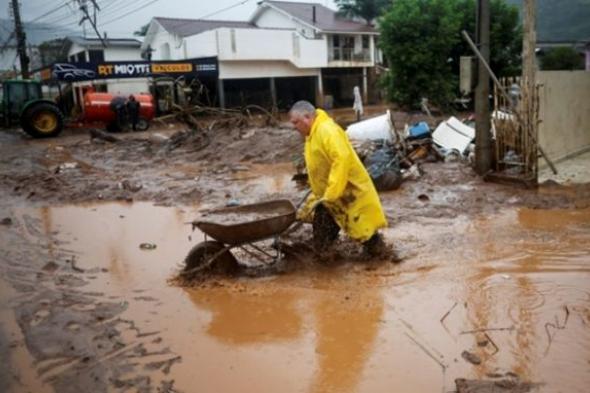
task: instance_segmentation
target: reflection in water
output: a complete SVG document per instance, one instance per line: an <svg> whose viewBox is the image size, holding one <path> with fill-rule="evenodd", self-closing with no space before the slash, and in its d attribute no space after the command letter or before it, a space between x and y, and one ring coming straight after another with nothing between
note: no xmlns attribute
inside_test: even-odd
<svg viewBox="0 0 590 393"><path fill-rule="evenodd" d="M373 291L366 291L357 294L358 300L353 301L331 291L307 292L302 299L292 290L274 290L257 294L244 293L229 289L215 289L206 291L188 290L189 297L199 308L203 308L211 312L211 319L206 328L208 334L229 345L257 345L258 350L263 350L266 344L300 340L304 334L303 323L306 314L310 313L314 316L308 320L315 325L307 328L315 331L315 352L317 368L312 379L311 392L339 392L354 391L359 382L365 365L374 350L374 342L378 332L379 323L383 310L383 301L380 294Z"/></svg>
<svg viewBox="0 0 590 393"><path fill-rule="evenodd" d="M318 300L313 307L316 324L316 352L319 357L318 369L313 380L311 392L350 392L354 391L360 380L365 365L374 350L374 344L379 328L379 321L383 312L383 300L380 293L368 292L357 293L361 300L351 304L341 298L331 297Z"/></svg>
<svg viewBox="0 0 590 393"><path fill-rule="evenodd" d="M301 333L302 319L296 308L296 298L294 293L283 291L276 291L262 295L255 295L219 289L203 293L199 291L188 291L191 300L200 308L204 308L212 313L212 319L207 329L207 333L228 344L255 344L296 339Z"/></svg>
<svg viewBox="0 0 590 393"><path fill-rule="evenodd" d="M487 347L479 348L474 344L471 350L481 357L482 365L471 370L479 379L498 368L514 372L524 379L545 381L549 377L563 379L556 374L539 372L539 366L544 362L548 345L547 324L561 324L564 305L559 305L558 293L566 289L570 293L576 290L588 295L588 285L578 288L576 272L588 272L587 260L590 251L579 252L590 237L589 231L579 231L580 226L589 223L590 211L565 212L561 211L538 211L521 209L503 226L486 219L477 220L473 225L477 233L486 234L485 237L503 239L499 242L481 241L477 268L466 281L468 307L467 316L472 329L487 329L501 327L515 327L514 333L494 331L488 333L500 347L500 352L491 357ZM575 296L564 296L569 303L576 302ZM569 360L570 365L574 368L579 367L579 363ZM552 274L552 282L544 278L547 273ZM587 347L582 352L588 364ZM588 296L582 301L588 303ZM531 230L523 233L523 228Z"/></svg>

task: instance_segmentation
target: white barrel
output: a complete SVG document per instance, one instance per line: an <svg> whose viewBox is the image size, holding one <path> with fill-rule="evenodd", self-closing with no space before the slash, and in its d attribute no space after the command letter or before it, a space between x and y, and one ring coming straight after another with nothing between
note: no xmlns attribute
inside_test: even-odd
<svg viewBox="0 0 590 393"><path fill-rule="evenodd" d="M390 111L387 110L386 114L375 117L359 122L350 125L346 131L350 140L386 140L395 142L396 138L393 125L391 119Z"/></svg>

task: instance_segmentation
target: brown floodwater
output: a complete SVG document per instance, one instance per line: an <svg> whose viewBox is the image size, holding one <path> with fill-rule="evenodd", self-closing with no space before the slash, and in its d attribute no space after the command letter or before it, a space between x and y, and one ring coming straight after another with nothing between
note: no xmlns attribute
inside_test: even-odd
<svg viewBox="0 0 590 393"><path fill-rule="evenodd" d="M203 239L186 224L198 216L199 207L167 208L144 203L122 204L101 204L24 209L14 212L17 221L26 215L39 219L42 233L29 235L50 237L77 254L77 266L82 269L105 268L109 273L95 274L84 290L102 292L106 297L130 303L122 318L134 320L141 331L157 331L171 351L183 357L173 368L167 378L175 380L175 389L186 392L444 392L454 390L454 378L485 378L487 374L512 371L527 381L543 383L539 391L587 392L590 385L590 210L543 210L509 209L498 215L449 219L429 219L388 229L385 234L405 260L400 264L342 264L337 266L308 269L281 276L259 278L217 279L215 284L190 289L173 286L168 282L191 247ZM480 366L467 363L460 354L466 350L482 358ZM154 250L140 250L141 243L155 243Z"/></svg>

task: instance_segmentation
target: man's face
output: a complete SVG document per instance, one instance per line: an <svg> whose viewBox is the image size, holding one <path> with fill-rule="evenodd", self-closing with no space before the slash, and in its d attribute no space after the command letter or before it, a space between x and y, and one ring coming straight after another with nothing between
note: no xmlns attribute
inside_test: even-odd
<svg viewBox="0 0 590 393"><path fill-rule="evenodd" d="M298 113L293 113L293 112L289 114L290 118L290 121L303 137L305 137L309 135L313 121L313 118L309 115Z"/></svg>

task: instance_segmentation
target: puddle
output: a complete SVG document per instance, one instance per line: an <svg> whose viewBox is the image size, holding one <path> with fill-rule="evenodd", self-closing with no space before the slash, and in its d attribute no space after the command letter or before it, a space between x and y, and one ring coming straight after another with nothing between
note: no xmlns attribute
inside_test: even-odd
<svg viewBox="0 0 590 393"><path fill-rule="evenodd" d="M347 265L260 279L221 280L202 289L184 289L167 285L167 280L192 246L203 239L184 224L197 216L198 207L168 208L139 203L52 207L17 211L15 218L28 224L31 242L41 237L52 239L55 254L62 248L75 252L79 276L89 283L82 289L130 304L120 318L133 321L141 331L156 332L164 344L183 359L172 366L169 375L178 391L222 392L229 391L252 392L444 392L454 390L454 378L484 378L491 373L515 372L522 380L544 383L540 391L586 392L590 382L590 210L508 210L501 214L473 219L444 219L425 225L419 224L390 228L385 235L408 256L402 264L373 267ZM465 362L460 353L469 351L482 359L479 366ZM141 243L154 243L155 250L141 250ZM264 183L260 186L279 189L283 184ZM79 326L68 325L74 333Z"/></svg>

